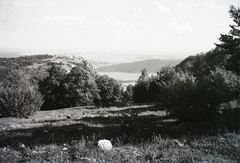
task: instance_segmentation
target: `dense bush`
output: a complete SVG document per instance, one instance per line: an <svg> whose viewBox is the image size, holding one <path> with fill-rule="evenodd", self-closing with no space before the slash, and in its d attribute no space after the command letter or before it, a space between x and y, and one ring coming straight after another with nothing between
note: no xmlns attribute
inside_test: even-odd
<svg viewBox="0 0 240 163"><path fill-rule="evenodd" d="M9 74L7 78L3 83L0 88L0 112L1 116L26 117L33 114L35 111L39 110L42 104L42 97L40 93L38 92L37 87L32 84L29 80L28 77L23 71L19 70L12 70Z"/></svg>

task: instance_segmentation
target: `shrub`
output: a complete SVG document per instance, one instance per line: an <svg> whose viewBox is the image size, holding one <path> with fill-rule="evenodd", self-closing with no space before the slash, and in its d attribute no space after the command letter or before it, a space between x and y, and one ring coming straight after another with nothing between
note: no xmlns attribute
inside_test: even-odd
<svg viewBox="0 0 240 163"><path fill-rule="evenodd" d="M207 121L212 119L217 116L220 108L221 104L230 102L236 98L235 94L237 90L236 83L236 77L231 73L221 69L217 68L215 69L217 70L211 71L210 75L206 75L199 79L193 77L183 73L172 70L173 74L171 78L167 78L169 75L168 71L162 71L158 83L161 90L162 95L159 101L162 105L166 108L167 112L174 116L178 119L186 122L201 121Z"/></svg>
<svg viewBox="0 0 240 163"><path fill-rule="evenodd" d="M26 75L20 70L16 71L12 71L7 80L5 80L1 88L0 89L0 112L1 116L26 117L32 115L35 111L39 110L42 104L42 97L40 93L37 90L36 86L32 85L29 80L28 80Z"/></svg>

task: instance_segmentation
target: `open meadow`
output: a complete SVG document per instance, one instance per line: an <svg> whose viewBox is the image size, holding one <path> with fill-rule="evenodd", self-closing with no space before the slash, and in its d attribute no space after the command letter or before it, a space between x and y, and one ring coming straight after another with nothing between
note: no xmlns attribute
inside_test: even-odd
<svg viewBox="0 0 240 163"><path fill-rule="evenodd" d="M78 107L47 111L38 111L32 116L20 119L14 118L1 118L0 125L0 162L203 162L232 162L236 163L240 161L240 136L234 133L228 133L225 128L220 128L218 124L206 124L202 125L196 124L189 126L179 122L165 114L167 112L157 110L156 106L150 105L142 105L140 106L124 107L120 108L114 107L106 108L84 107ZM113 149L109 151L103 151L96 145L99 139L107 139L111 141L113 145Z"/></svg>

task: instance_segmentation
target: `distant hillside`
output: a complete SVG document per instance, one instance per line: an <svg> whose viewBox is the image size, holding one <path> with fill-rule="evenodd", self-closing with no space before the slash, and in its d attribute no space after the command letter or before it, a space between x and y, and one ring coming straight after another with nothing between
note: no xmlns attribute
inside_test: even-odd
<svg viewBox="0 0 240 163"><path fill-rule="evenodd" d="M67 56L58 56L54 55L54 56L45 54L47 55L38 55L24 56L8 58L0 58L0 82L5 79L8 74L8 70L11 69L16 69L20 68L26 71L26 73L30 71L33 75L38 76L38 78L42 78L47 75L47 71L46 70L55 64L60 66L69 72L73 67L80 65L87 64L88 67L94 71L95 71L95 69L88 61L81 57Z"/></svg>
<svg viewBox="0 0 240 163"><path fill-rule="evenodd" d="M101 67L97 68L97 71L102 72L122 72L133 73L137 73L141 72L142 69L146 68L148 72L153 73L159 71L162 67L167 66L174 66L180 63L182 61L180 60L170 60L156 59L152 59L150 60L146 60L134 62L129 63L125 63L108 66Z"/></svg>
<svg viewBox="0 0 240 163"><path fill-rule="evenodd" d="M196 75L199 73L208 74L210 73L210 71L215 69L215 67L224 67L227 61L227 55L223 55L222 53L223 53L221 49L219 48L215 48L205 53L198 53L200 54L190 56L186 58L176 66L177 68L182 70L186 72L191 74Z"/></svg>

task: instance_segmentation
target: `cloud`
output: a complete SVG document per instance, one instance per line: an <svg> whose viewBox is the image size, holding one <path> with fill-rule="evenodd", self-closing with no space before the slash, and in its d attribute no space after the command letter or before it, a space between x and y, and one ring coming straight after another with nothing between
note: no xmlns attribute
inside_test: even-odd
<svg viewBox="0 0 240 163"><path fill-rule="evenodd" d="M181 2L177 3L176 2L175 6L183 9L190 8L198 9L202 9L205 8L203 9L216 10L224 10L228 9L228 6L225 6L217 4L213 2L209 2L195 3L179 3Z"/></svg>
<svg viewBox="0 0 240 163"><path fill-rule="evenodd" d="M206 2L202 3L202 5L203 6L208 9L213 10L217 9L221 10L225 10L228 9L228 6L222 6L217 4L213 2Z"/></svg>
<svg viewBox="0 0 240 163"><path fill-rule="evenodd" d="M54 17L56 20L63 21L72 21L85 22L86 21L84 16L75 16L71 15L67 16L63 15L59 15Z"/></svg>
<svg viewBox="0 0 240 163"><path fill-rule="evenodd" d="M139 12L143 12L143 8L133 8L132 11Z"/></svg>
<svg viewBox="0 0 240 163"><path fill-rule="evenodd" d="M192 8L199 7L199 4L195 3L189 3L185 4L178 2L180 3L176 3L175 6L183 9L188 8Z"/></svg>
<svg viewBox="0 0 240 163"><path fill-rule="evenodd" d="M93 29L99 31L99 30L106 31L106 30L108 31L118 29L130 28L133 25L130 23L126 23L116 19L107 18L105 21L89 21L88 24L87 24L82 28L87 29Z"/></svg>
<svg viewBox="0 0 240 163"><path fill-rule="evenodd" d="M106 21L88 21L83 27L83 29L88 30L98 31L105 32L124 32L136 33L137 31L141 31L142 32L147 30L151 30L152 28L152 26L148 24L144 23L138 23L128 22L124 22L120 20L108 18L104 20Z"/></svg>
<svg viewBox="0 0 240 163"><path fill-rule="evenodd" d="M168 22L168 26L176 32L176 33L181 34L188 33L192 33L193 31L191 24L189 22L181 23L180 23L176 20L172 20L169 24Z"/></svg>
<svg viewBox="0 0 240 163"><path fill-rule="evenodd" d="M140 23L136 24L138 25L145 28L150 29L152 28L152 26L148 24L144 23Z"/></svg>
<svg viewBox="0 0 240 163"><path fill-rule="evenodd" d="M127 24L119 20L116 20L108 18L107 21L107 22L117 26L126 27L127 27Z"/></svg>
<svg viewBox="0 0 240 163"><path fill-rule="evenodd" d="M166 13L170 13L171 12L169 8L165 7L164 5L159 2L154 2L154 3L157 7L159 9L163 12Z"/></svg>
<svg viewBox="0 0 240 163"><path fill-rule="evenodd" d="M97 21L95 22L91 22L83 27L83 29L93 29L98 30L104 26L105 24L105 22L101 21Z"/></svg>
<svg viewBox="0 0 240 163"><path fill-rule="evenodd" d="M87 21L84 16L82 16L76 15L78 16L72 15L57 15L53 16L47 15L45 15L41 18L43 18L43 20L50 22L55 22L55 23L59 22L60 23L64 23L66 25L73 25L82 24L86 22L87 22Z"/></svg>
<svg viewBox="0 0 240 163"><path fill-rule="evenodd" d="M38 7L38 8L41 7L51 7L51 6L48 2L48 1L39 0L41 1L24 0L20 0L22 1L16 0L12 0L12 4L17 7L24 8L30 8L35 7L33 8Z"/></svg>
<svg viewBox="0 0 240 163"><path fill-rule="evenodd" d="M53 19L52 16L46 15L42 17L44 18L43 19L47 21L51 21Z"/></svg>

